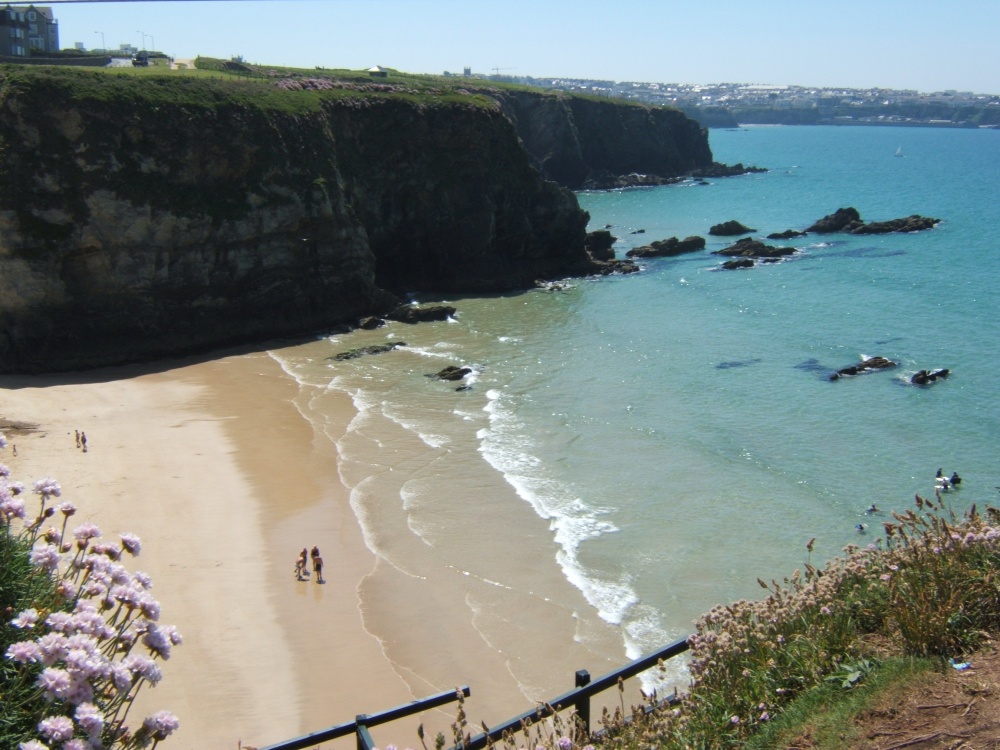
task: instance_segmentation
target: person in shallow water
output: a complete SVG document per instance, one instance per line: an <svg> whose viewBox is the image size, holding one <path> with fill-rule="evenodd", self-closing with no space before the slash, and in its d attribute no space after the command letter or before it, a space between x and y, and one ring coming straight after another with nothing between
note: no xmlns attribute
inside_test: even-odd
<svg viewBox="0 0 1000 750"><path fill-rule="evenodd" d="M855 526L856 530L860 533L864 533L866 528L864 524L860 523Z"/></svg>
<svg viewBox="0 0 1000 750"><path fill-rule="evenodd" d="M954 471L950 479L950 482L952 485L957 487L962 481L961 477L957 474L958 473Z"/></svg>
<svg viewBox="0 0 1000 750"><path fill-rule="evenodd" d="M873 503L867 508L866 513L868 514L872 514L878 512L877 506Z"/></svg>

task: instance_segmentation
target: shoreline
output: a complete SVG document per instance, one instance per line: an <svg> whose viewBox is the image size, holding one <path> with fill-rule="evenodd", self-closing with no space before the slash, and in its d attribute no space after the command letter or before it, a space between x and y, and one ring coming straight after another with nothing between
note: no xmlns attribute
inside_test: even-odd
<svg viewBox="0 0 1000 750"><path fill-rule="evenodd" d="M160 709L172 710L182 722L170 746L197 748L273 744L466 684L473 689L465 708L472 724L500 722L572 687L572 671L584 667L602 674L612 662L579 643L579 629L595 628L577 613L583 596L557 573L544 533L531 533L531 554L517 564L526 571L503 571L515 581L538 578L537 586L498 586L489 555L458 566L447 561L448 551L425 549L390 502L377 516L379 533L420 564L410 572L369 550L357 515L379 475L373 464L359 463L362 479L349 486L353 458L380 459L368 431L355 429L358 411L347 392L324 393L327 422L318 429L303 413L314 392L296 382L269 352L240 353L214 359L45 377L3 376L3 420L37 423L38 431L7 434L19 456L5 455L14 479L27 483L52 475L63 487L62 499L78 505L77 522L94 521L109 539L122 532L136 533L143 541L142 555L128 567L150 573L164 622L177 626L185 640L162 666L164 682L139 694L132 721ZM431 738L440 730L448 738L457 707L451 705L374 730L377 742L414 744L418 722ZM325 561L325 585L294 579L293 563L299 549L319 546ZM544 529L548 525L521 502L487 520L514 533L527 525ZM371 496L399 501L399 489L388 484ZM493 494L512 492L497 473L488 480ZM74 448L75 429L87 432L88 452ZM477 545L473 530L465 530L464 544ZM558 575L537 574L550 566ZM354 458L341 454L349 444Z"/></svg>

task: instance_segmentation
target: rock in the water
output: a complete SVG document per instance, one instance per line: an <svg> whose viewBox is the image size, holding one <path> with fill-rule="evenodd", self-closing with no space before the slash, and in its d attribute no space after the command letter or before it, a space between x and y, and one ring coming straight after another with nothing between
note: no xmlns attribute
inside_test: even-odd
<svg viewBox="0 0 1000 750"><path fill-rule="evenodd" d="M358 327L364 330L372 330L385 325L385 320L375 316L370 316L360 319Z"/></svg>
<svg viewBox="0 0 1000 750"><path fill-rule="evenodd" d="M422 322L446 320L454 315L457 311L455 307L444 305L434 305L422 307L403 305L389 313L386 317L395 321L411 324Z"/></svg>
<svg viewBox="0 0 1000 750"><path fill-rule="evenodd" d="M851 376L860 374L867 371L872 371L892 368L897 366L897 363L881 356L875 356L866 359L857 365L853 365L839 370L837 372L830 375L830 380L836 380L843 376Z"/></svg>
<svg viewBox="0 0 1000 750"><path fill-rule="evenodd" d="M939 379L947 378L950 374L950 370L945 368L931 371L925 370L921 370L914 374L910 380L911 384L922 385L927 385Z"/></svg>
<svg viewBox="0 0 1000 750"><path fill-rule="evenodd" d="M728 270L732 270L748 268L752 268L755 264L754 260L750 258L739 258L732 260L726 261L722 263L721 268Z"/></svg>
<svg viewBox="0 0 1000 750"><path fill-rule="evenodd" d="M786 240L801 237L806 235L807 232L790 229L777 233L772 233L767 235L767 239L778 240Z"/></svg>
<svg viewBox="0 0 1000 750"><path fill-rule="evenodd" d="M709 234L715 236L737 236L743 234L748 234L757 230L747 227L741 223L735 220L731 220L712 226L709 231Z"/></svg>
<svg viewBox="0 0 1000 750"><path fill-rule="evenodd" d="M825 233L841 232L861 235L912 232L921 231L933 228L941 219L926 217L915 214L907 217L880 222L863 223L856 209L851 207L838 209L834 214L827 215L808 228L806 232Z"/></svg>
<svg viewBox="0 0 1000 750"><path fill-rule="evenodd" d="M465 366L461 367L452 365L447 367L436 373L435 377L441 380L454 381L460 380L472 373L472 368L466 367Z"/></svg>
<svg viewBox="0 0 1000 750"><path fill-rule="evenodd" d="M851 230L852 234L866 235L870 234L901 233L923 231L932 228L942 220L918 215L911 216L882 222L871 222Z"/></svg>
<svg viewBox="0 0 1000 750"><path fill-rule="evenodd" d="M694 252L705 248L706 243L704 238L696 236L690 236L683 240L673 237L662 240L654 241L648 245L643 246L627 251L626 256L632 258L671 257L690 252Z"/></svg>
<svg viewBox="0 0 1000 750"><path fill-rule="evenodd" d="M375 345L355 349L339 353L327 358L331 360L340 361L354 359L369 354L377 354L391 351L398 347L406 346L405 342L394 342L389 344Z"/></svg>
<svg viewBox="0 0 1000 750"><path fill-rule="evenodd" d="M859 212L852 207L838 209L837 211L822 218L806 229L807 232L819 233L821 234L850 231L851 228L862 225Z"/></svg>
<svg viewBox="0 0 1000 750"><path fill-rule="evenodd" d="M766 258L777 259L791 255L797 252L795 248L771 246L752 238L744 238L739 240L733 245L718 251L713 251L714 254L730 257L759 258Z"/></svg>

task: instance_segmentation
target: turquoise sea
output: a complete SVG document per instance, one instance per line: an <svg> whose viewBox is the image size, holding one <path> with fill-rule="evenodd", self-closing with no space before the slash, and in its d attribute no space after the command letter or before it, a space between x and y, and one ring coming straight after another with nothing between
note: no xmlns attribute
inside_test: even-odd
<svg viewBox="0 0 1000 750"><path fill-rule="evenodd" d="M1000 185L1000 131L873 127L754 127L709 133L716 161L766 166L766 173L653 188L579 194L594 229L610 225L617 255L651 240L700 234L709 240L705 253L643 262L641 274L573 281L567 290L445 300L459 309L452 322L359 331L271 353L301 385L299 409L339 449L341 472L370 548L398 569L418 575L417 565L449 566L514 589L517 553L477 558L481 540L499 531L468 512L487 503L529 506L538 524L515 533L544 548L553 568L586 596L590 613L612 627L622 655L635 656L691 632L693 619L716 604L761 594L755 579L788 576L807 559L806 543L815 536L814 565L839 554L845 545L874 542L890 512L911 507L915 493L932 494L935 470L958 471L965 481L950 497L955 506L1000 501L1000 408L1000 244L995 226ZM931 232L882 236L812 235L790 242L802 252L785 261L742 271L720 271L714 251L731 241L707 237L709 226L734 218L758 230L757 236L807 225L845 205L856 207L867 222L918 214L943 219ZM360 412L346 434L324 433L329 395L349 392ZM828 374L874 354L900 362L898 369L830 382ZM386 341L407 342L394 352L336 363L326 359L337 352ZM465 389L426 376L452 363L475 367ZM949 368L952 376L925 388L907 384L915 370ZM468 602L478 624L503 617L489 600Z"/></svg>

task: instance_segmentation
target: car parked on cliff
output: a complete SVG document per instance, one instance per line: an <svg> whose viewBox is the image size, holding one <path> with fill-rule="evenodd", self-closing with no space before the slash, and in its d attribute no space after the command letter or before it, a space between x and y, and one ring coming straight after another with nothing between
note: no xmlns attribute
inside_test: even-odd
<svg viewBox="0 0 1000 750"><path fill-rule="evenodd" d="M132 65L135 67L148 67L150 63L149 60L149 56L147 51L143 50L136 53L132 59Z"/></svg>

